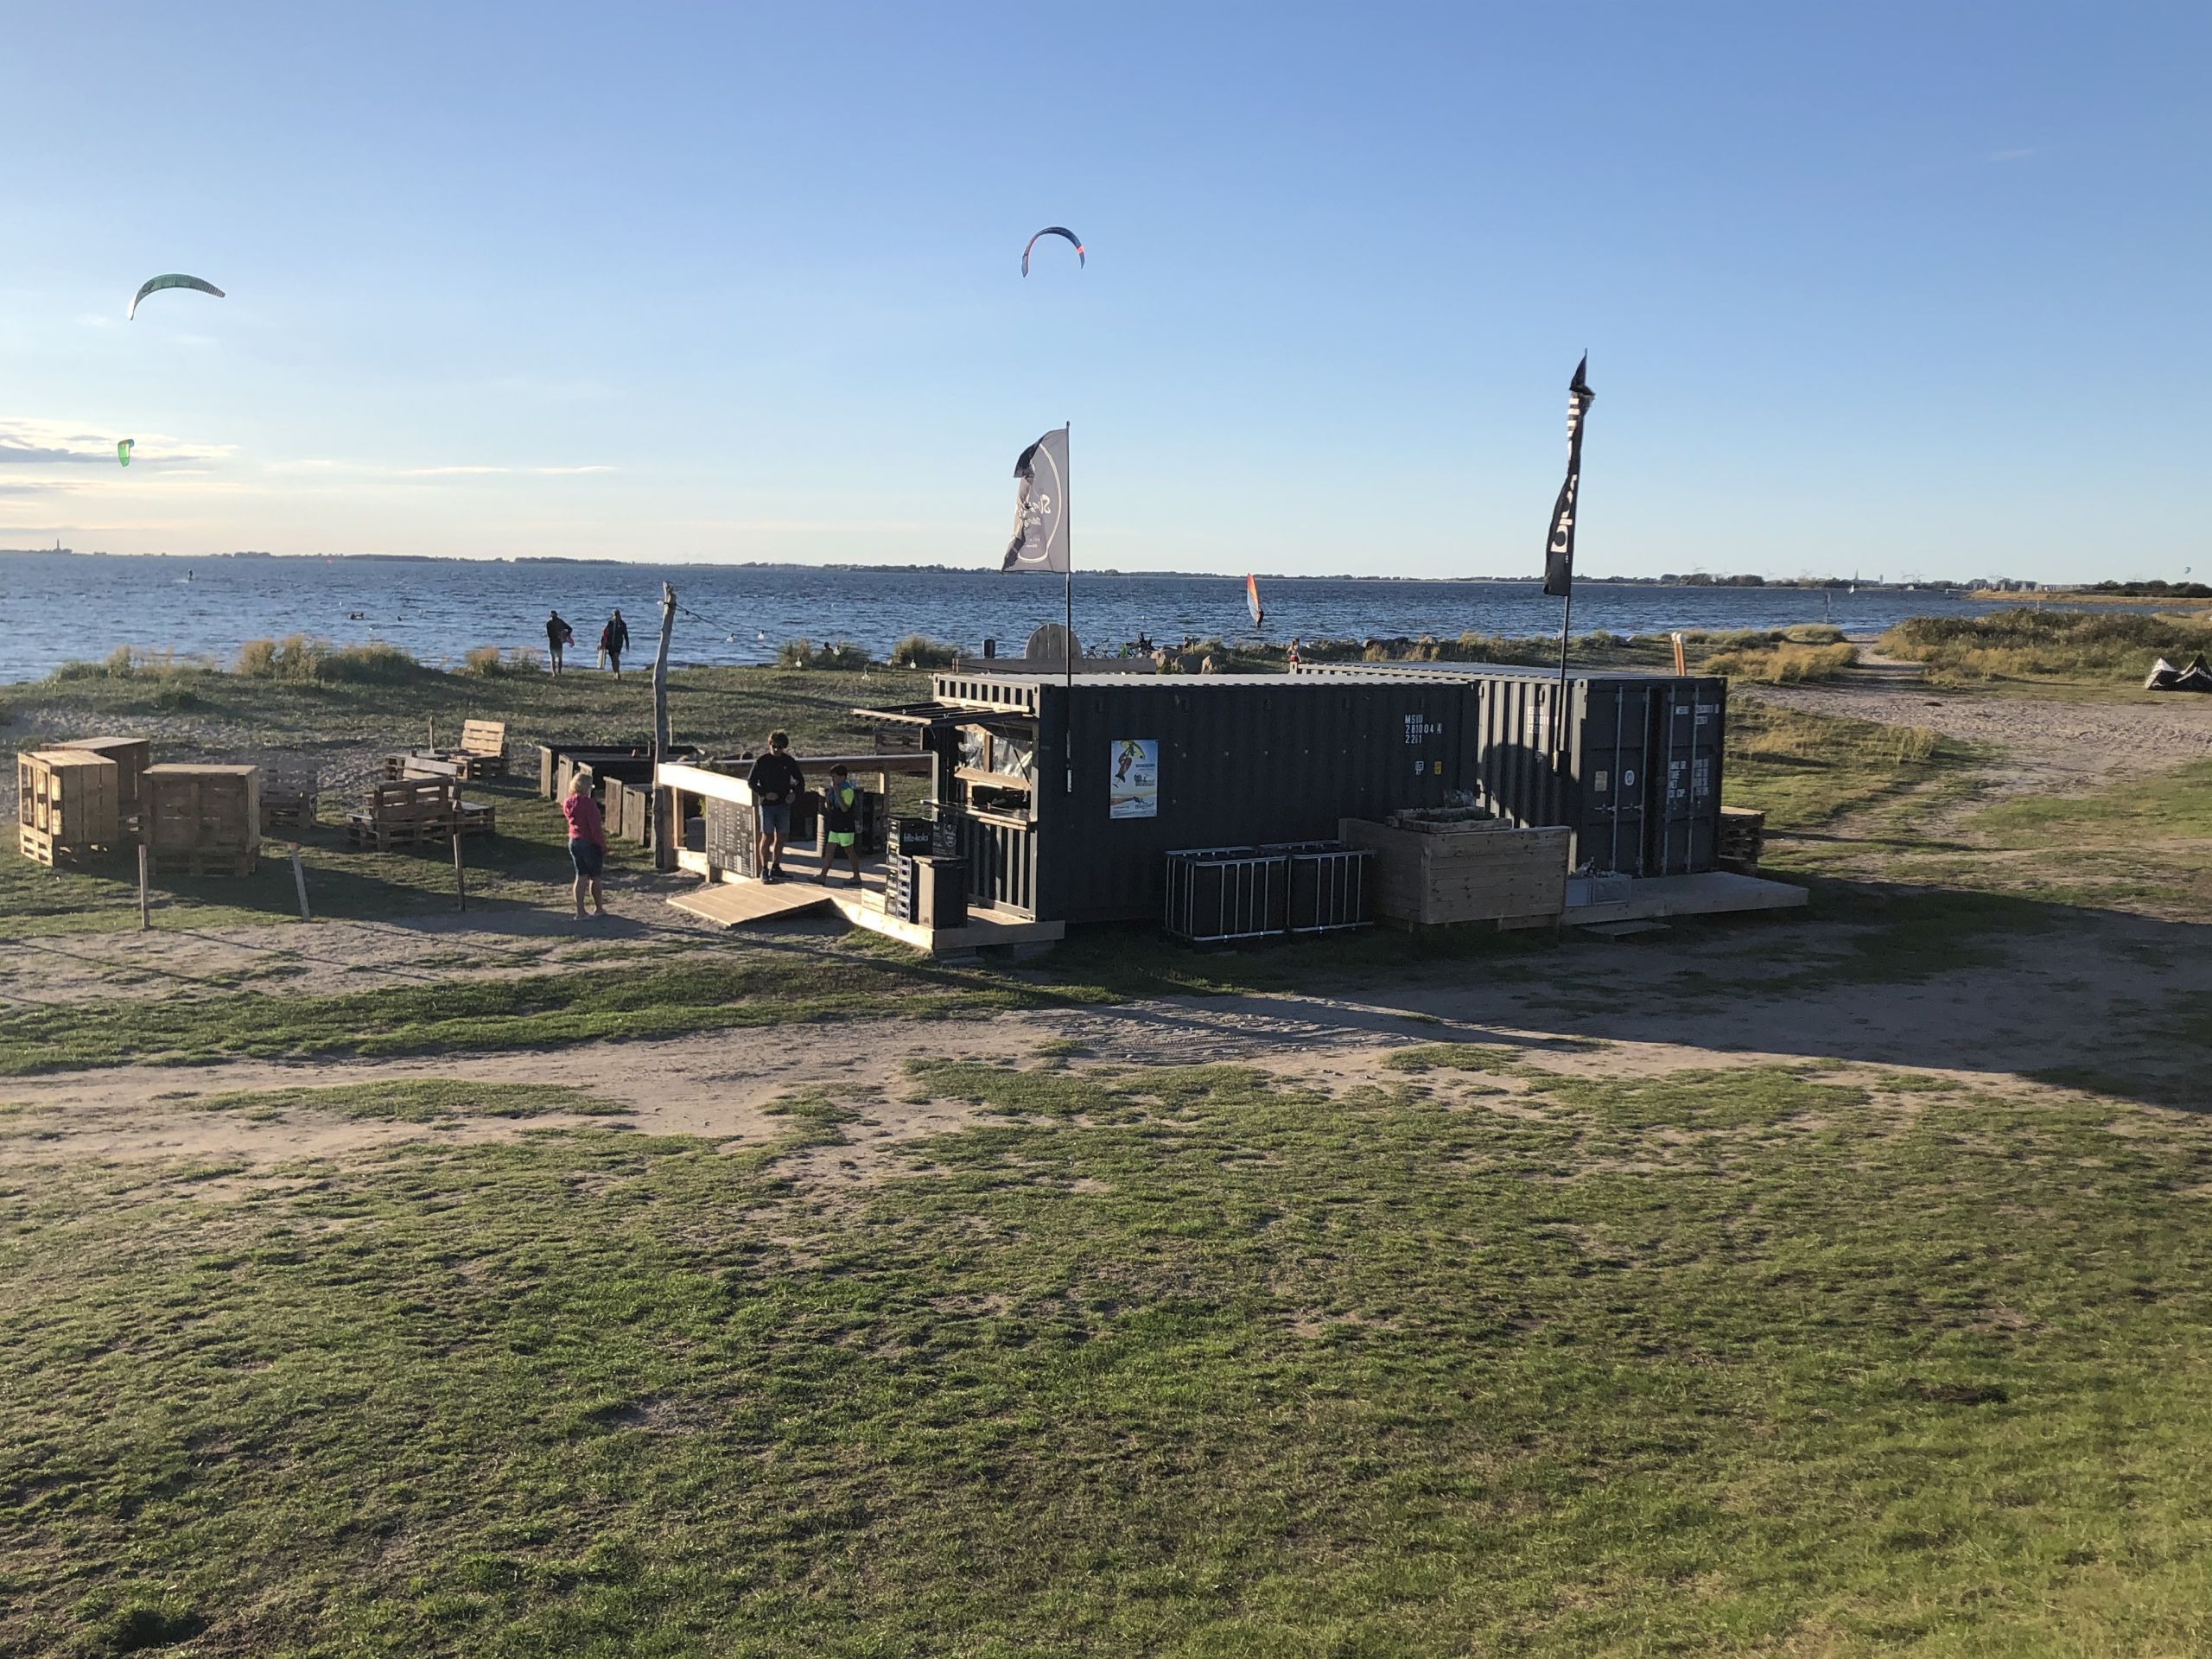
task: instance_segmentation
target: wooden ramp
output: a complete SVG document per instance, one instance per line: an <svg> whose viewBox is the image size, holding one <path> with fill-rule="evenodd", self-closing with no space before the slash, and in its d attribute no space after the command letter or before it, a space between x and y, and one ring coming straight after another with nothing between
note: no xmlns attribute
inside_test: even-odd
<svg viewBox="0 0 2212 1659"><path fill-rule="evenodd" d="M748 880L713 885L671 897L671 906L728 928L795 914L831 902L830 891L809 880L803 883L788 880L769 885Z"/></svg>

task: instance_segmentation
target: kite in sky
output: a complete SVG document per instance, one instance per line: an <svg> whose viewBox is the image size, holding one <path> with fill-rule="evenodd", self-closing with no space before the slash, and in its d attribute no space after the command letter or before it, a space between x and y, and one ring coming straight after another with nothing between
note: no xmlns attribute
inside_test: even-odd
<svg viewBox="0 0 2212 1659"><path fill-rule="evenodd" d="M134 319L138 304L150 294L165 289L183 288L196 289L219 298L225 297L224 291L201 278L178 273L170 273L150 277L137 290L126 313L126 320Z"/></svg>
<svg viewBox="0 0 2212 1659"><path fill-rule="evenodd" d="M1079 269L1086 264L1085 251L1080 239L1070 230L1063 226L1053 226L1046 227L1034 234L1025 247L1022 257L1022 273L1025 277L1029 274L1031 254L1037 241L1048 235L1058 236L1067 240L1075 249L1078 257Z"/></svg>
<svg viewBox="0 0 2212 1659"><path fill-rule="evenodd" d="M119 464L125 467L129 467L136 440L125 439L118 442L117 450Z"/></svg>

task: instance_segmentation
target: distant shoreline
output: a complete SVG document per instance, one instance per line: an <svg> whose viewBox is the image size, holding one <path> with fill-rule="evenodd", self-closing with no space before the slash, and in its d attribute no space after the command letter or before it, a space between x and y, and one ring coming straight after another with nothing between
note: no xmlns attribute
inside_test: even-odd
<svg viewBox="0 0 2212 1659"><path fill-rule="evenodd" d="M73 549L0 548L0 557L32 556L82 559L159 559L204 563L227 562L416 564L718 571L748 571L871 575L931 574L1001 574L993 566L750 561L723 563L696 561L659 566L648 560L533 556L478 557L382 553L287 554L247 550L213 554L79 552ZM1761 578L1755 582L1717 576L1697 580L1655 576L1580 575L1576 587L1624 587L1815 592L1923 593L1988 598L2034 597L2032 593L1975 589L1964 583L1922 582L1890 584L1838 578ZM1314 582L1431 585L1488 584L1541 588L1540 575L1401 575L1352 573L1274 573L1254 572L1255 580L1270 582ZM1242 582L1245 572L1204 572L1084 567L1078 574L1084 576L1187 582ZM2071 591L2051 588L2039 591L2055 594Z"/></svg>

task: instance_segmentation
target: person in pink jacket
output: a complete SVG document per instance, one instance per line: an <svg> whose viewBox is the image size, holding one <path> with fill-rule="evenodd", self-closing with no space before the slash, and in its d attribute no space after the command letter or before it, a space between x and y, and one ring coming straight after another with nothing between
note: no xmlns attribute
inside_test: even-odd
<svg viewBox="0 0 2212 1659"><path fill-rule="evenodd" d="M590 791L587 777L580 771L572 777L569 793L561 804L569 830L569 848L575 874L574 889L577 918L583 918L588 891L595 914L605 915L601 881L607 846L601 807Z"/></svg>

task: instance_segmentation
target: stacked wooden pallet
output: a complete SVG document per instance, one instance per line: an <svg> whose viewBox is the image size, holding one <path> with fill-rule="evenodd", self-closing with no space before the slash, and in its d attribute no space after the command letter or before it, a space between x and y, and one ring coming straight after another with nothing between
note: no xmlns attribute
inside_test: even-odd
<svg viewBox="0 0 2212 1659"><path fill-rule="evenodd" d="M242 765L193 766L166 764L148 767L142 775L142 832L153 873L164 875L246 875L256 868L261 836L258 768Z"/></svg>
<svg viewBox="0 0 2212 1659"><path fill-rule="evenodd" d="M1764 812L1740 807L1722 807L1716 852L1717 861L1722 868L1743 874L1756 874L1763 855Z"/></svg>
<svg viewBox="0 0 2212 1659"><path fill-rule="evenodd" d="M114 759L74 747L19 753L17 759L19 803L18 847L22 855L45 865L109 852L121 843L122 821L118 805L118 767Z"/></svg>
<svg viewBox="0 0 2212 1659"><path fill-rule="evenodd" d="M278 827L305 830L315 823L320 785L315 774L305 772L272 773L263 780L260 797L261 824L264 834Z"/></svg>
<svg viewBox="0 0 2212 1659"><path fill-rule="evenodd" d="M1348 846L1374 849L1375 913L1382 919L1408 928L1486 921L1508 925L1551 921L1564 911L1568 831L1560 828L1519 829L1483 817L1381 823L1353 819L1342 820L1339 836Z"/></svg>
<svg viewBox="0 0 2212 1659"><path fill-rule="evenodd" d="M415 778L374 785L362 809L347 815L348 841L357 849L383 851L450 842L454 836L496 835L496 805L461 800L455 780L446 777Z"/></svg>
<svg viewBox="0 0 2212 1659"><path fill-rule="evenodd" d="M113 736L100 736L65 740L52 747L83 751L100 755L114 761L118 766L117 797L118 811L125 819L133 817L140 807L140 779L151 760L149 739Z"/></svg>

